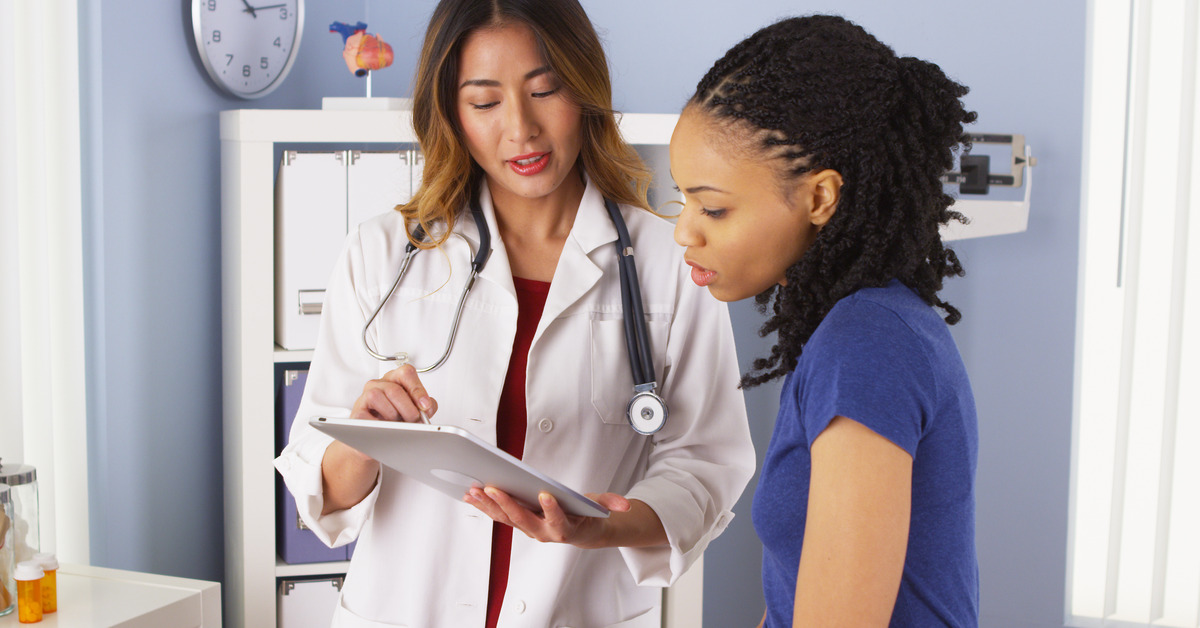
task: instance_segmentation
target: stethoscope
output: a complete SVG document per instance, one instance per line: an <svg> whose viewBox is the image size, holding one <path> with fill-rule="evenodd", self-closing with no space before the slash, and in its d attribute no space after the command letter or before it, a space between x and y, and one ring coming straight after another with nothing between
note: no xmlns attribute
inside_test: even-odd
<svg viewBox="0 0 1200 628"><path fill-rule="evenodd" d="M618 234L616 243L619 269L626 344L634 383L634 394L627 407L627 418L634 431L645 435L652 434L662 429L668 416L668 409L664 400L658 395L649 337L631 240L626 224L615 203L606 198L604 204ZM485 266L491 253L490 232L478 200L472 197L470 211L479 233L480 246L478 251L472 251L471 273L459 297L447 342L441 356L431 365L422 367L414 366L418 373L429 372L441 366L449 356L456 337L465 301L478 276ZM425 231L419 226L405 249L405 257L394 282L363 327L362 340L367 352L377 360L409 363L406 351L387 356L376 352L369 343L368 334L371 325L407 273L413 258L420 249L415 243L425 239Z"/></svg>

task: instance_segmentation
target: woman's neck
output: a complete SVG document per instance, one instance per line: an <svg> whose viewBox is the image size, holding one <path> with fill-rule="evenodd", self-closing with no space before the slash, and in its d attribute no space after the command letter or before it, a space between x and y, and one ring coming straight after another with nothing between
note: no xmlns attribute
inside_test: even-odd
<svg viewBox="0 0 1200 628"><path fill-rule="evenodd" d="M576 171L571 174L550 194L534 199L518 196L501 188L489 186L500 236L505 245L514 276L542 281L551 281L564 243L572 228L585 188L582 177Z"/></svg>
<svg viewBox="0 0 1200 628"><path fill-rule="evenodd" d="M530 198L520 196L498 185L489 185L497 222L501 235L507 243L509 234L525 239L563 239L570 231L585 189L582 177L574 170L554 191L542 197Z"/></svg>

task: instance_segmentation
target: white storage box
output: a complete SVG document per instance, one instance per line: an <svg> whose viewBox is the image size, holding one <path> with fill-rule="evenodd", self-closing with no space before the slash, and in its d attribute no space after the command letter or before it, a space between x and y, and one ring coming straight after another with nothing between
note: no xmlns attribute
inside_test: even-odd
<svg viewBox="0 0 1200 628"><path fill-rule="evenodd" d="M399 151L330 151L316 152L286 151L281 158L275 186L275 343L286 350L309 350L315 346L325 287L348 232L356 228L362 221L389 211L410 199L413 192L413 163L419 161L418 150Z"/></svg>
<svg viewBox="0 0 1200 628"><path fill-rule="evenodd" d="M339 574L334 576L296 579L279 579L277 603L277 628L329 628L338 603L344 576Z"/></svg>
<svg viewBox="0 0 1200 628"><path fill-rule="evenodd" d="M362 222L383 213L393 211L396 206L409 200L413 191L411 171L415 151L391 151L385 152L351 151L347 173L348 230L353 231Z"/></svg>
<svg viewBox="0 0 1200 628"><path fill-rule="evenodd" d="M275 342L286 350L311 349L315 346L324 289L347 232L346 181L345 151L327 152L286 151L282 157L276 181L275 208Z"/></svg>

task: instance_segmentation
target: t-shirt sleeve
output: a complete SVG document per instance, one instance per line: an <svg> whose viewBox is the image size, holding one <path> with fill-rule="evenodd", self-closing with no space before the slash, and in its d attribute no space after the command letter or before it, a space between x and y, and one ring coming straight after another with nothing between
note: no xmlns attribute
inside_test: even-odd
<svg viewBox="0 0 1200 628"><path fill-rule="evenodd" d="M844 416L862 424L886 438L915 457L919 441L927 429L936 401L936 385L930 363L920 337L894 311L873 302L851 299L838 304L820 325L805 348L798 379L800 416L809 448L835 416Z"/></svg>

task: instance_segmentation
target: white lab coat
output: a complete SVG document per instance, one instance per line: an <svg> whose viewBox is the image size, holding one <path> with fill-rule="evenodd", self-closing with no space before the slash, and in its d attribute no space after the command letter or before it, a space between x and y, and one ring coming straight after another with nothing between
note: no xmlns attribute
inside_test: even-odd
<svg viewBox="0 0 1200 628"><path fill-rule="evenodd" d="M755 465L727 307L691 283L669 223L640 209L621 207L633 240L660 391L670 407L665 429L650 437L632 431L625 415L633 384L625 344L614 229L597 188L589 183L559 261L529 355L526 385L528 420L523 460L578 492L617 492L645 502L662 518L670 547L590 549L533 541L517 531L513 536L509 579L499 623L503 627L659 627L661 588L675 582L732 519L732 508L752 474ZM354 508L322 516L320 461L330 439L307 425L309 416L346 416L367 382L393 367L370 357L361 344L361 328L394 280L406 243L402 218L394 212L367 222L350 236L329 282L317 345L290 443L275 462L305 521L325 543L336 546L358 539L333 625L341 627L465 628L485 624L492 521L476 510L384 467L374 490ZM458 425L495 444L496 413L516 330L517 302L505 247L499 236L487 186L480 195L495 249L466 302L454 348L445 364L421 378L440 406L433 422ZM407 352L419 367L440 357L471 259L464 238L451 237L440 250L421 251L369 334L379 353ZM479 237L474 223L466 212L454 228L477 248Z"/></svg>

